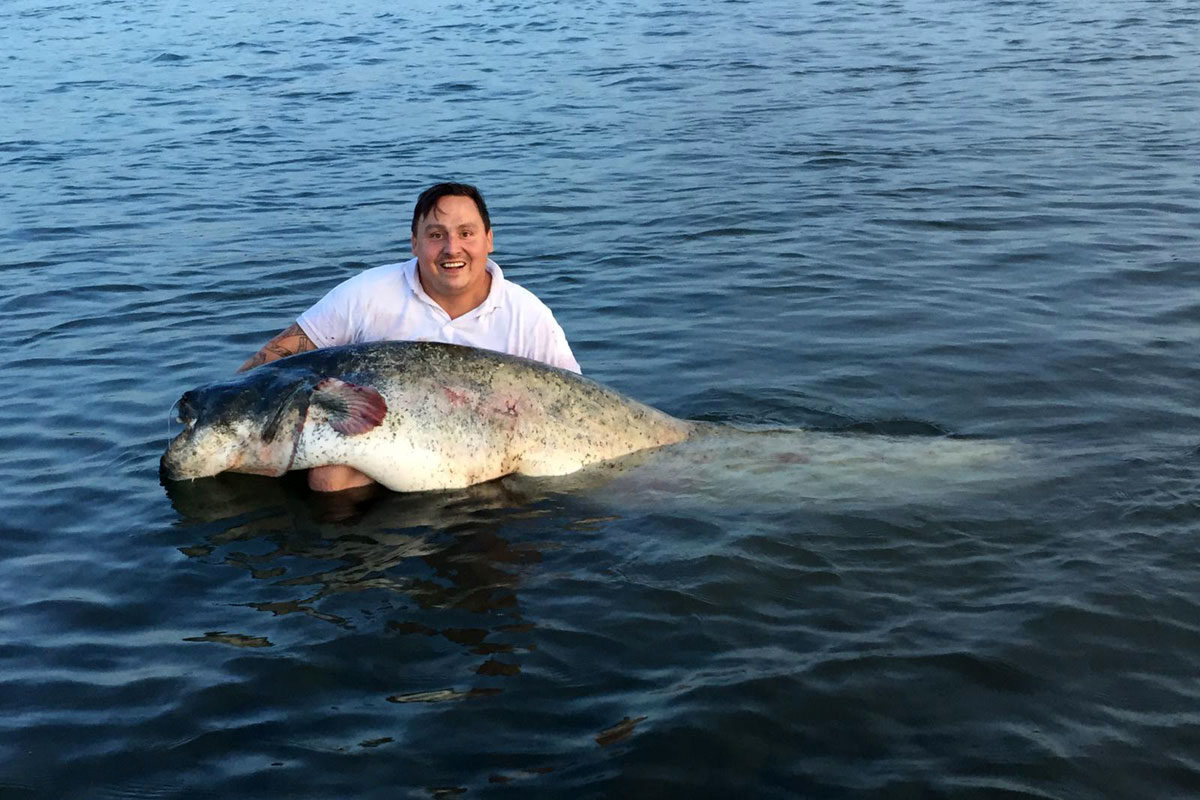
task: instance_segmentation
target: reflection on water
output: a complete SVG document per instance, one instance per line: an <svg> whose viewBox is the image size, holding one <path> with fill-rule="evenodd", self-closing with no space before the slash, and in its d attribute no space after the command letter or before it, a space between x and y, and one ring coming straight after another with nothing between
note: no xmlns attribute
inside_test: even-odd
<svg viewBox="0 0 1200 800"><path fill-rule="evenodd" d="M249 576L240 599L227 579L222 593L232 608L249 608L276 618L294 615L335 627L343 643L382 637L395 643L397 665L405 665L378 698L393 707L453 709L459 702L489 702L484 716L505 725L535 717L522 701L501 702L512 680L545 682L545 656L562 657L556 640L568 631L539 630L539 622L526 616L521 598L523 581L536 573L546 554L561 549L563 536L585 535L594 526L611 524L616 518L586 517L587 503L564 515L556 492L522 479L500 480L456 491L400 494L374 488L325 495L309 491L301 473L280 480L226 473L213 478L163 484L178 518L177 529L197 537L178 551L212 571L233 568ZM489 784L527 783L539 777L591 764L570 739L515 757L508 744L474 755L479 764L457 767L452 773L463 779L480 769ZM604 749L628 739L646 716L616 715L596 718L588 737ZM184 642L266 651L282 643L230 628L182 638ZM363 737L356 747L373 749L395 744L397 736ZM526 672L526 662L540 641L551 646L532 674ZM432 796L454 796L466 790L462 786L428 786ZM381 718L364 730L390 730ZM347 656L340 652L322 657L340 661ZM448 721L425 720L425 725L453 724Z"/></svg>
<svg viewBox="0 0 1200 800"><path fill-rule="evenodd" d="M490 569L479 572L472 562L530 563L528 557L512 553L494 531L514 520L549 513L523 508L540 498L511 489L499 480L458 491L398 494L374 487L327 495L307 491L300 475L281 480L226 474L209 479L166 483L167 493L183 524L206 530L206 542L182 549L189 555L206 557L239 543L263 538L273 544L271 551L251 556L241 553L226 556L225 562L250 569L255 578L283 578L279 585L315 584L321 587L313 599L335 593L357 591L371 586L427 598L423 605L471 607L469 596L493 583ZM383 576L408 558L421 558L451 584L439 590L430 585L422 588L435 595L425 595L412 583L390 583ZM343 566L302 576L294 575L295 568L270 566L294 558L307 562L336 562Z"/></svg>
<svg viewBox="0 0 1200 800"><path fill-rule="evenodd" d="M432 627L402 616L386 620L386 631L402 636L439 636L485 658L476 668L477 674L496 678L518 674L521 643L507 641L513 633L527 633L533 626L521 620L517 599L523 566L540 563L543 553L535 541L515 546L499 533L507 528L553 513L539 504L546 497L498 480L458 491L398 494L374 487L326 495L308 491L300 473L278 480L226 473L214 478L163 484L184 528L203 534L203 540L179 549L189 557L243 570L287 599L246 601L244 605L276 616L298 614L353 629L364 621L321 610L335 596L372 592L395 593L417 609L461 610L488 622L485 627ZM392 697L395 702L433 701L491 694L495 689L474 688L468 691L443 690ZM221 631L186 641L213 641L242 646L268 646L266 639Z"/></svg>

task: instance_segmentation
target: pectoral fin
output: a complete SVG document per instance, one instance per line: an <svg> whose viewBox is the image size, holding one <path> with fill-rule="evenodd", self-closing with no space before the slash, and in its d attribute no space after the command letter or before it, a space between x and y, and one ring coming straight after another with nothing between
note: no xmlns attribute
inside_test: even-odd
<svg viewBox="0 0 1200 800"><path fill-rule="evenodd" d="M353 384L334 378L325 378L316 385L309 401L323 411L330 426L339 433L350 436L366 433L379 425L387 413L387 405L382 395L372 387Z"/></svg>

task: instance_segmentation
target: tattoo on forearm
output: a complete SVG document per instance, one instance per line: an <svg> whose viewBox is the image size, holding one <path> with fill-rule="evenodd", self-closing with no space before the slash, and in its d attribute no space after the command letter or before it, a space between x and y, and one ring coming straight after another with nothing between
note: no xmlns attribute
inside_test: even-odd
<svg viewBox="0 0 1200 800"><path fill-rule="evenodd" d="M261 350L255 354L240 367L239 366L238 372L246 371L254 368L264 363L268 360L268 354L263 350Z"/></svg>
<svg viewBox="0 0 1200 800"><path fill-rule="evenodd" d="M301 351L308 349L315 349L315 345L298 323L293 323L276 337L273 341L277 341L290 338L296 338L299 343Z"/></svg>
<svg viewBox="0 0 1200 800"><path fill-rule="evenodd" d="M243 365L239 368L239 372L248 370L268 362L306 351L316 349L316 345L312 341L297 323L293 324L269 341Z"/></svg>

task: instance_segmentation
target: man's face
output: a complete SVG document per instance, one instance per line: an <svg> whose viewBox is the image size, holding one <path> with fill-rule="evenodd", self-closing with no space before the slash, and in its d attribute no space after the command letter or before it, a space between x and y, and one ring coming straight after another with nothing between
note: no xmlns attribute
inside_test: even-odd
<svg viewBox="0 0 1200 800"><path fill-rule="evenodd" d="M490 279L486 272L487 257L493 250L493 236L491 230L485 230L483 220L473 200L464 196L445 196L418 222L416 234L412 238L412 251L418 260L418 271L422 286L432 299L445 307L447 301L458 304L469 300L473 307L483 302L490 287Z"/></svg>

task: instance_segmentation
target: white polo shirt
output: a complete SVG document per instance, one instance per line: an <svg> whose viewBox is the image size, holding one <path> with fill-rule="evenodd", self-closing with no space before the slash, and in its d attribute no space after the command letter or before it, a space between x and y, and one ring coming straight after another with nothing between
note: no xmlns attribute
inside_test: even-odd
<svg viewBox="0 0 1200 800"><path fill-rule="evenodd" d="M477 347L524 357L576 372L581 371L562 330L549 308L528 290L505 279L498 265L489 259L486 267L492 278L489 294L481 305L454 320L423 290L417 275L417 258L405 262L388 264L363 271L333 288L316 304L296 318L299 325L318 347L388 340L436 341Z"/></svg>

